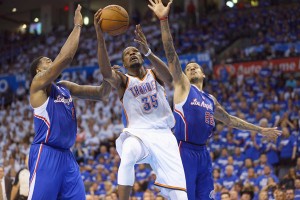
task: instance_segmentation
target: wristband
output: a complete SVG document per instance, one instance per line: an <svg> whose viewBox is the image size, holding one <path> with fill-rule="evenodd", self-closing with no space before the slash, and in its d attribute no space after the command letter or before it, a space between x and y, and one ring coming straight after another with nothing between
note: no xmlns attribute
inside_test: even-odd
<svg viewBox="0 0 300 200"><path fill-rule="evenodd" d="M148 52L145 54L143 55L146 57L148 57L152 52L150 48L148 48Z"/></svg>
<svg viewBox="0 0 300 200"><path fill-rule="evenodd" d="M158 19L161 21L163 21L168 19L168 16L164 17Z"/></svg>
<svg viewBox="0 0 300 200"><path fill-rule="evenodd" d="M74 26L77 26L81 28L83 26L80 24L74 24Z"/></svg>

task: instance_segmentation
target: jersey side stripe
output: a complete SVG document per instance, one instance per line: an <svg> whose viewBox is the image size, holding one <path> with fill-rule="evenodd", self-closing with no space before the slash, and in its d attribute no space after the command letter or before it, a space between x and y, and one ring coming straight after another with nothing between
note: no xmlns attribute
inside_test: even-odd
<svg viewBox="0 0 300 200"><path fill-rule="evenodd" d="M174 108L174 113L175 111L178 115L179 113L179 115L183 121L185 126L185 141L189 140L188 139L188 129L186 120L183 113L182 114L179 110L175 109Z"/></svg>

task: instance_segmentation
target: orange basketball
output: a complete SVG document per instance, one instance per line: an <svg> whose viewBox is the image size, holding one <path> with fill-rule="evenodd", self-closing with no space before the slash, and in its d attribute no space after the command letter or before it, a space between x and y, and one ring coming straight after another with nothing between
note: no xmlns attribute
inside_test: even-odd
<svg viewBox="0 0 300 200"><path fill-rule="evenodd" d="M102 20L103 18L101 25L101 29L109 34L113 36L119 35L123 33L128 29L129 21L129 17L127 12L123 7L116 5L110 5L103 8L101 16Z"/></svg>

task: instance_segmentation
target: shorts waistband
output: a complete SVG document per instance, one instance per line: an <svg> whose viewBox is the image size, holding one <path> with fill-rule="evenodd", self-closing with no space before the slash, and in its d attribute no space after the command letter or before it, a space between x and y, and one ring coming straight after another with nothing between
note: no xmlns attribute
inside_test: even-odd
<svg viewBox="0 0 300 200"><path fill-rule="evenodd" d="M64 152L70 152L70 149L66 149L52 146L49 145L44 143L40 143L42 144L32 144L32 146L36 147L40 147L38 146L43 145L43 148L47 148L55 151Z"/></svg>
<svg viewBox="0 0 300 200"><path fill-rule="evenodd" d="M181 148L181 147L190 149L195 150L201 151L202 150L206 150L207 148L206 144L197 144L189 142L183 141L179 141L179 148Z"/></svg>

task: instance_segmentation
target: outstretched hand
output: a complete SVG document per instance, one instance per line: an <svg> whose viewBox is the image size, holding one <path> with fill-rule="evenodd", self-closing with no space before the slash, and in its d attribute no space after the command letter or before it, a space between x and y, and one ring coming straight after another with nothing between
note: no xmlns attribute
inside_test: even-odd
<svg viewBox="0 0 300 200"><path fill-rule="evenodd" d="M261 129L261 133L265 139L275 142L278 136L280 136L282 133L282 131L278 130L277 127L273 127L275 128L263 128Z"/></svg>
<svg viewBox="0 0 300 200"><path fill-rule="evenodd" d="M133 40L139 44L141 53L145 54L144 55L148 52L149 48L146 37L145 36L141 28L140 24L138 25L136 25L135 34L136 38Z"/></svg>
<svg viewBox="0 0 300 200"><path fill-rule="evenodd" d="M83 20L81 12L81 6L79 3L75 11L74 21L74 25L77 25L82 26L83 24Z"/></svg>
<svg viewBox="0 0 300 200"><path fill-rule="evenodd" d="M155 14L159 19L162 19L168 17L169 11L170 11L170 7L171 5L173 0L170 0L168 4L166 5L168 6L164 6L162 2L162 0L149 0L150 6L148 3L148 6Z"/></svg>
<svg viewBox="0 0 300 200"><path fill-rule="evenodd" d="M103 32L101 28L102 19L101 16L102 12L102 8L100 8L94 15L94 26L96 30L97 34L97 36L100 35L98 36L103 36Z"/></svg>

